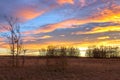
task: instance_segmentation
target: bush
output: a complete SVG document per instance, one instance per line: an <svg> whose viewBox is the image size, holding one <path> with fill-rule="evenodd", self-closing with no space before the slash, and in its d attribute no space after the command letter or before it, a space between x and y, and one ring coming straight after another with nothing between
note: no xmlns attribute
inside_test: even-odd
<svg viewBox="0 0 120 80"><path fill-rule="evenodd" d="M89 47L86 52L86 56L88 57L101 58L106 58L115 57L119 57L119 54L118 47L106 46L98 46L100 47L92 46L94 47Z"/></svg>

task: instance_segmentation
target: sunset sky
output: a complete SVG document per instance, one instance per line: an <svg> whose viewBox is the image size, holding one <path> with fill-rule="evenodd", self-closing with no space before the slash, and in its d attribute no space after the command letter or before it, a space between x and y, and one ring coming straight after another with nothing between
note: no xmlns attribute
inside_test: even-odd
<svg viewBox="0 0 120 80"><path fill-rule="evenodd" d="M15 17L19 18L21 26L21 28L24 44L26 48L33 49L38 49L42 47L45 47L49 45L54 45L71 46L75 46L80 48L83 49L89 46L94 45L111 45L120 46L120 0L0 0L0 24L1 24L5 25L5 20L3 19L3 15L6 15ZM0 38L0 50L4 51L4 49L7 44L3 41L5 41L1 36ZM3 32L1 29L0 31Z"/></svg>

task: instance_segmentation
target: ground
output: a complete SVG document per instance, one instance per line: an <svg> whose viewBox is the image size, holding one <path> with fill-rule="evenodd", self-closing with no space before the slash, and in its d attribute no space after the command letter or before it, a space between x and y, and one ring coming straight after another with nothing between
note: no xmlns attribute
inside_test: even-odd
<svg viewBox="0 0 120 80"><path fill-rule="evenodd" d="M10 66L10 59L6 57L2 57L1 59L0 57L0 80L120 80L120 59L101 59L83 58L67 58L67 60L68 64L66 65L64 70L59 70L55 67L57 66L50 66L49 69L46 65L46 58L41 58L39 59L38 57L30 58L26 58L25 66L24 67L20 66L21 67L14 68ZM52 59L52 61L55 61L55 59Z"/></svg>

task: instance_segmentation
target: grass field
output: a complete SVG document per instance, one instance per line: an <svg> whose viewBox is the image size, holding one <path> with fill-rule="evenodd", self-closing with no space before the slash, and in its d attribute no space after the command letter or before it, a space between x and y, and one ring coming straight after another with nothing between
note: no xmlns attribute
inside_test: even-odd
<svg viewBox="0 0 120 80"><path fill-rule="evenodd" d="M120 80L120 59L101 59L83 58L67 58L68 65L67 65L65 70L63 71L59 70L55 70L57 69L56 66L50 66L49 70L48 67L46 65L46 58L42 58L38 59L38 57L26 57L25 65L24 67L20 67L14 68L10 66L10 57L0 57L0 80ZM54 62L57 59L53 59L50 60Z"/></svg>

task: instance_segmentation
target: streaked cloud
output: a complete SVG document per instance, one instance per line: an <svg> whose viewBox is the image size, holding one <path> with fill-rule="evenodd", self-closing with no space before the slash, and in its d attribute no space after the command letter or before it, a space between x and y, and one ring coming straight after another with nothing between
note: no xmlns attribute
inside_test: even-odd
<svg viewBox="0 0 120 80"><path fill-rule="evenodd" d="M26 8L28 9L24 9L17 12L17 16L19 16L26 20L30 20L42 15L43 14L47 11L46 10L40 11L35 11L34 9L30 9Z"/></svg>
<svg viewBox="0 0 120 80"><path fill-rule="evenodd" d="M46 35L39 38L42 39L47 39L52 37L53 36Z"/></svg>
<svg viewBox="0 0 120 80"><path fill-rule="evenodd" d="M120 31L120 27L118 26L108 26L106 27L96 27L94 28L90 31L83 32L81 31L73 33L71 34L77 34L75 35L84 34L91 34L102 33L107 32Z"/></svg>
<svg viewBox="0 0 120 80"><path fill-rule="evenodd" d="M24 37L23 38L23 42L35 41L38 39L32 36L26 36Z"/></svg>
<svg viewBox="0 0 120 80"><path fill-rule="evenodd" d="M80 48L87 48L87 47L96 45L97 46L103 45L110 46L110 45L115 46L120 46L119 43L120 43L120 39L115 39L117 40L101 40L95 41L97 40L89 41L83 41L73 42L75 41L68 42L58 41L54 41L43 43L32 44L34 43L27 44L23 44L25 45L27 49L37 49L37 50L41 48L46 48L48 46L65 46L69 47L72 46ZM58 43L59 43L59 44L58 45ZM92 43L92 44L91 45L91 43Z"/></svg>
<svg viewBox="0 0 120 80"><path fill-rule="evenodd" d="M61 29L70 28L74 28L74 25L81 25L89 22L89 20L82 20L74 19L70 19L72 20L67 20L57 23L53 24L49 24L39 28L39 29L25 32L25 34L31 34L31 32L35 34L44 33L51 32L57 29Z"/></svg>
<svg viewBox="0 0 120 80"><path fill-rule="evenodd" d="M120 5L112 4L110 7L98 10L99 11L95 13L92 17L94 20L102 22L116 22L120 21Z"/></svg>
<svg viewBox="0 0 120 80"><path fill-rule="evenodd" d="M105 39L109 39L111 37L107 36L103 36L101 37L101 36L96 39L102 40Z"/></svg>
<svg viewBox="0 0 120 80"><path fill-rule="evenodd" d="M44 26L39 28L39 29L31 31L35 34L42 33L44 33L51 32L57 29L72 28L75 26L80 25L82 25L90 23L99 23L97 22L101 23L105 22L103 23L107 22L105 23L110 22L120 22L120 6L116 5L111 5L109 10L109 8L106 8L97 12L91 16L88 17L83 19L75 19L77 18L65 20L57 23L52 24L48 24ZM25 32L29 34L29 30L28 32Z"/></svg>
<svg viewBox="0 0 120 80"><path fill-rule="evenodd" d="M57 0L58 4L62 5L63 4L67 4L65 3L70 4L74 4L74 0Z"/></svg>

